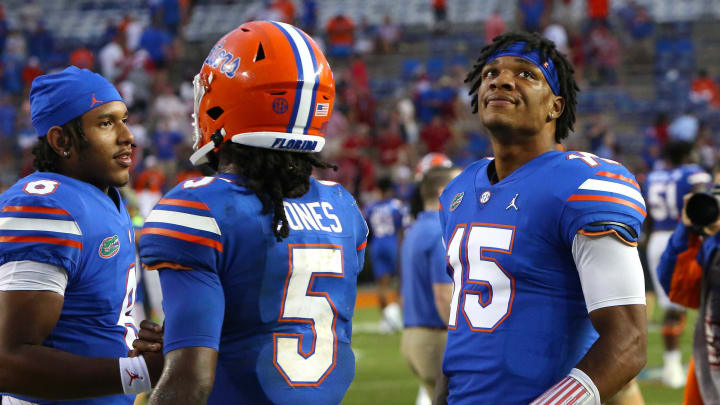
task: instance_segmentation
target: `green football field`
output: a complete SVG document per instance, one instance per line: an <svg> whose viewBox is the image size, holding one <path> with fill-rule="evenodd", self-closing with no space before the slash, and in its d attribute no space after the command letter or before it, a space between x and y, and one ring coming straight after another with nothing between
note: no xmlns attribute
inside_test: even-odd
<svg viewBox="0 0 720 405"><path fill-rule="evenodd" d="M356 331L353 336L353 347L357 357L355 379L342 403L347 405L386 404L413 405L418 389L418 383L408 369L400 352L400 334L382 335L372 332L372 326L378 321L378 310L370 308L357 309L353 321ZM661 317L658 310L649 326L648 351L647 366L640 375L639 382L645 401L647 405L676 405L682 403L683 389L672 389L664 386L659 382L662 362L662 347L659 323ZM696 315L693 310L689 315L686 330L682 337L683 361L687 363L690 353L693 327Z"/></svg>
<svg viewBox="0 0 720 405"><path fill-rule="evenodd" d="M353 319L354 331L352 344L356 355L356 376L343 402L344 405L413 405L417 394L418 383L407 367L400 353L400 334L381 335L376 331L379 314L376 308L361 308L357 310ZM659 323L661 315L657 309L653 321L649 324L648 357L647 365L638 378L646 405L677 405L682 403L683 389L673 389L663 386L659 381L662 362L662 348ZM689 311L686 330L682 338L683 360L687 364L691 349L692 329L696 316L695 311ZM135 404L145 404L144 399L139 399Z"/></svg>

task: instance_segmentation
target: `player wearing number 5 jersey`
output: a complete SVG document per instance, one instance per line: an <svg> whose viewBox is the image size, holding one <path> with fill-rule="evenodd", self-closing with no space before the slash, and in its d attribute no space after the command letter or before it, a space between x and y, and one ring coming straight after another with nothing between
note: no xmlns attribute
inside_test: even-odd
<svg viewBox="0 0 720 405"><path fill-rule="evenodd" d="M443 371L448 381L447 392L436 399L453 404L598 404L609 399L644 366L646 336L643 276L635 244L645 215L645 204L633 176L621 164L581 152L559 152L555 148L573 126L576 87L568 61L555 50L553 43L534 34L508 32L483 49L474 70L469 75L475 107L490 135L495 157L473 163L447 186L440 198L440 214L449 268L454 282Z"/></svg>
<svg viewBox="0 0 720 405"><path fill-rule="evenodd" d="M159 269L164 298L166 366L159 384L150 399L150 404L247 404L339 404L354 376L354 357L350 344L358 272L362 269L368 228L353 198L341 185L314 180L311 176L312 167L330 167L315 156L325 143L322 132L332 109L335 92L331 69L316 44L303 32L288 24L250 21L224 36L215 46L196 79L196 151L190 158L195 163L207 160L218 168L218 175L183 182L162 198L147 218L140 241L141 260L148 269Z"/></svg>
<svg viewBox="0 0 720 405"><path fill-rule="evenodd" d="M41 138L34 150L36 172L20 180L0 196L0 392L5 392L3 404L26 404L128 405L134 402L134 394L151 389L145 358L126 358L136 335L135 323L130 314L134 304L136 279L134 236L130 219L117 188L127 183L133 137L126 125L127 109L114 87L98 74L72 66L58 73L38 77L33 82L30 94L32 122Z"/></svg>

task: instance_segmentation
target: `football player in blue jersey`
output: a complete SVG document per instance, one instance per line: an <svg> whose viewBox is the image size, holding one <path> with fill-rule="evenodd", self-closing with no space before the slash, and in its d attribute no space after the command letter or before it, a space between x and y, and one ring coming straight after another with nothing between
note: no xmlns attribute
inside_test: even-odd
<svg viewBox="0 0 720 405"><path fill-rule="evenodd" d="M658 305L664 310L662 332L664 349L662 382L675 389L685 384L685 373L682 366L679 342L685 323L685 308L671 302L659 282L657 271L661 256L667 245L670 238L680 219L680 213L683 206L683 196L689 193L708 190L712 177L696 164L691 163L692 144L687 142L671 140L663 148L665 168L651 171L647 176L644 192L648 205L649 219L646 223L646 229L650 232L647 247L647 260Z"/></svg>
<svg viewBox="0 0 720 405"><path fill-rule="evenodd" d="M489 133L495 157L472 163L446 187L440 198L440 215L449 268L454 280L443 372L447 379L447 390L438 390L437 402L455 404L485 403L520 404L599 404L608 400L640 371L645 363L646 333L645 295L643 273L635 244L646 212L644 202L634 177L619 163L582 152L562 152L555 145L567 136L575 121L576 86L571 65L552 43L536 34L513 32L498 36L483 49L467 80L471 87L472 105Z"/></svg>
<svg viewBox="0 0 720 405"><path fill-rule="evenodd" d="M412 371L420 380L421 386L418 397L427 397L427 403L433 396L437 379L441 373L441 366L447 335L447 321L449 317L450 301L452 294L452 280L446 272L445 249L442 243L438 198L446 185L461 171L457 168L440 166L429 169L423 176L418 188L423 204L422 211L418 213L416 222L406 231L401 250L401 290L403 302L403 330L401 342L401 351Z"/></svg>
<svg viewBox="0 0 720 405"><path fill-rule="evenodd" d="M140 259L148 269L159 269L163 295L165 369L149 400L150 405L171 404L332 404L340 403L354 375L354 357L350 344L358 274L362 268L368 228L354 198L339 184L315 180L311 175L313 167L330 168L315 155L324 145L323 131L333 107L335 87L330 67L316 43L303 31L284 23L257 21L244 24L220 38L195 78L195 151L190 160L196 164L206 161L217 168L217 175L182 182L163 197L147 217L140 241Z"/></svg>
<svg viewBox="0 0 720 405"><path fill-rule="evenodd" d="M31 118L40 139L34 150L36 172L20 180L0 196L0 365L0 392L4 392L3 404L41 404L114 405L132 405L135 394L150 390L150 377L144 356L126 358L137 333L131 313L135 299L136 274L134 237L129 216L117 188L128 182L133 136L126 125L127 109L116 89L100 75L72 66L60 72L36 77L30 90ZM155 358L157 378L162 366L162 356L149 353L146 358Z"/></svg>
<svg viewBox="0 0 720 405"><path fill-rule="evenodd" d="M400 306L397 302L389 302L390 294L393 289L393 278L397 273L399 244L402 239L403 227L407 219L407 207L395 195L393 182L390 177L383 177L378 180L377 186L380 192L380 199L370 204L365 210L365 214L370 230L370 237L368 245L373 274L376 284L377 296L381 314L380 329L381 333L389 333L395 331L399 331L402 327L401 311Z"/></svg>

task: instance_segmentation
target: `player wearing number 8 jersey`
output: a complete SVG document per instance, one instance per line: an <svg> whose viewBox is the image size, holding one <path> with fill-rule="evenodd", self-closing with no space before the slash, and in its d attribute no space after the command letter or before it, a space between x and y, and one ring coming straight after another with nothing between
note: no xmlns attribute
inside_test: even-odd
<svg viewBox="0 0 720 405"><path fill-rule="evenodd" d="M136 278L134 238L130 219L117 188L128 182L133 137L126 125L127 109L115 88L100 75L72 66L58 73L40 76L33 81L30 96L32 122L40 138L34 150L36 172L20 180L0 196L0 365L0 392L6 392L3 404L81 404L128 405L134 402L134 393L150 390L150 380L145 362L152 354L132 359L126 358L137 333L130 312L134 305Z"/></svg>
<svg viewBox="0 0 720 405"><path fill-rule="evenodd" d="M550 41L533 34L510 33L499 36L484 49L469 77L475 106L490 136L495 158L481 160L471 165L447 186L440 198L442 207L440 215L449 266L454 282L443 371L447 379L447 391L436 398L452 404L488 403L517 404L598 404L609 399L643 367L646 335L643 276L635 245L645 213L644 202L633 176L620 164L587 153L556 151L556 143L566 137L573 124L576 88L571 67Z"/></svg>
<svg viewBox="0 0 720 405"><path fill-rule="evenodd" d="M219 170L217 175L183 182L162 198L147 218L140 241L140 258L148 269L159 269L164 298L166 367L149 404L224 404L339 404L354 375L354 357L350 344L357 276L362 267L368 228L352 196L341 185L314 180L311 176L312 167L330 167L312 154L321 150L324 142L322 131L332 109L335 91L330 67L312 38L291 25L267 22L249 22L228 33L214 47L196 79L196 151L190 158L195 163L207 160Z"/></svg>

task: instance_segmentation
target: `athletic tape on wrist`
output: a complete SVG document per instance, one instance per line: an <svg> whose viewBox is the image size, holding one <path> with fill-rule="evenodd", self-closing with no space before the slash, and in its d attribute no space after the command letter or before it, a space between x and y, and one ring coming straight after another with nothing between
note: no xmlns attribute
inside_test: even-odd
<svg viewBox="0 0 720 405"><path fill-rule="evenodd" d="M148 368L142 355L137 357L129 358L120 358L119 361L120 374L124 392L126 394L137 394L149 391L152 389Z"/></svg>
<svg viewBox="0 0 720 405"><path fill-rule="evenodd" d="M599 391L591 379L581 370L574 368L570 371L569 375L554 385L533 401L530 405L544 405L553 404L576 405L601 405Z"/></svg>

